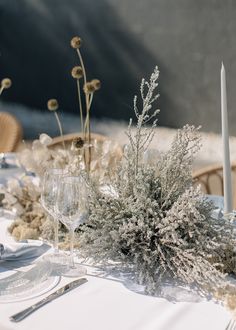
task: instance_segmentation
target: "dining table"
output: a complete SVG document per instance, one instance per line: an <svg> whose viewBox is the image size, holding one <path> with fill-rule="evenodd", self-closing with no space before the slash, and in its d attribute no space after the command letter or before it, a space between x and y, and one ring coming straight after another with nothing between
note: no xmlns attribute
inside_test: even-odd
<svg viewBox="0 0 236 330"><path fill-rule="evenodd" d="M63 276L63 272L47 272L47 276L42 281L36 273L45 272L44 255L53 252L50 246L43 254L33 259L0 260L0 330L52 330L164 330L225 330L233 315L219 302L215 301L209 297L203 297L190 288L167 285L163 289L163 294L151 295L146 293L144 286L137 283L133 273L127 270L120 270L115 264L111 266L91 263L91 260L85 260L77 257L76 261L83 264L87 269L86 282L36 310L24 319L18 322L11 321L11 316L33 305L50 294L67 284L76 279ZM5 281L11 276L25 275L33 269L37 270L32 280L31 287L17 294L7 295L1 294L1 281ZM15 215L10 211L0 209L0 243L7 244L15 241L8 231L8 228L15 219ZM6 168L2 175L0 170L0 179L3 185L7 175ZM13 172L9 172L9 176L13 176Z"/></svg>

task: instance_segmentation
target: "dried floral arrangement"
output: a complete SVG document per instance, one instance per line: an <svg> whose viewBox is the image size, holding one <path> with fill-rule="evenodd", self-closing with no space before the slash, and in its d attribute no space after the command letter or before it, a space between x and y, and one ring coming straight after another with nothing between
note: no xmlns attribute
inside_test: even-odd
<svg viewBox="0 0 236 330"><path fill-rule="evenodd" d="M90 114L94 93L101 88L101 82L97 79L93 79L88 81L85 67L82 55L80 50L82 43L81 37L76 36L71 39L70 45L76 52L80 61L79 65L73 67L71 71L71 76L76 82L80 115L81 130L81 134L75 134L75 138L67 144L63 132L63 126L57 111L59 107L57 99L49 99L47 103L48 110L54 113L61 137L61 143L55 147L53 139L45 134L41 134L38 140L33 141L31 149L26 149L19 155L21 164L29 171L36 173L40 178L46 169L54 167L57 168L65 168L74 173L78 173L82 170L85 170L95 177L99 171L99 176L103 177L105 174L102 168L113 167L120 158L122 153L118 143L106 139L102 140L95 137L92 140L90 122Z"/></svg>
<svg viewBox="0 0 236 330"><path fill-rule="evenodd" d="M0 200L2 195L1 205L15 214L16 219L10 226L8 230L16 240L35 239L44 239L53 242L54 240L54 228L52 220L48 216L43 209L39 200L41 192L40 187L37 183L32 181L32 177L23 175L20 180L14 179L9 179L5 188L0 190ZM64 249L69 249L69 244L67 232L62 224L59 223L59 238L60 242L59 246Z"/></svg>
<svg viewBox="0 0 236 330"><path fill-rule="evenodd" d="M137 120L135 132L131 130L132 120L129 125L127 133L129 141L116 176L110 179L105 190L90 181L90 194L89 203L90 215L86 224L80 228L80 241L82 250L85 256L92 256L95 261L116 261L123 265L132 267L140 283L145 284L147 293L157 293L163 280L174 279L180 283L196 285L202 294L211 294L218 299L224 300L231 309L236 309L236 288L226 280L226 272L235 273L235 245L236 241L233 224L227 219L223 217L217 220L211 215L214 207L202 194L199 188L194 188L191 174L194 156L200 147L200 136L198 131L195 127L187 125L178 131L169 151L163 154L155 166L149 166L143 160L144 153L152 139L156 125L158 110L153 110L153 105L158 96L157 91L159 72L157 66L148 81L142 80L140 91L142 111L139 111L137 95L134 99L134 109Z"/></svg>
<svg viewBox="0 0 236 330"><path fill-rule="evenodd" d="M9 209L16 215L16 219L10 227L9 230L12 235L18 240L27 239L29 238L36 239L40 236L42 230L42 226L45 220L46 220L44 211L43 211L39 202L40 190L38 186L32 182L32 178L28 176L23 176L20 181L16 179L9 179L5 187L1 189L1 193L4 197L2 201L2 205L5 209Z"/></svg>
<svg viewBox="0 0 236 330"><path fill-rule="evenodd" d="M68 148L55 148L51 147L53 139L44 133L40 135L39 139L33 141L31 148L23 150L19 155L19 161L26 169L26 170L34 173L41 178L45 171L50 168L63 168L74 174L78 174L86 169L85 163L83 157L86 147L83 141L79 138L72 141ZM119 143L106 139L101 143L94 140L91 147L92 153L90 160L90 168L89 172L92 177L97 177L98 173L101 180L106 174L106 168L113 168L121 157Z"/></svg>
<svg viewBox="0 0 236 330"><path fill-rule="evenodd" d="M92 158L92 143L90 121L90 114L94 93L101 88L101 82L97 79L93 79L90 81L87 80L87 75L82 55L80 50L82 43L82 39L77 36L72 38L70 43L72 48L75 49L80 61L80 65L74 66L71 71L71 75L76 81L78 97L80 116L81 132L82 138L80 136L78 141L74 140L74 145L79 144L79 148L82 149L81 153L82 159L86 167L86 171L90 171L91 162ZM47 103L48 110L53 111L58 125L61 137L64 150L66 149L62 127L61 122L57 113L58 105L58 101L55 99L50 99ZM80 82L82 79L82 85Z"/></svg>
<svg viewBox="0 0 236 330"><path fill-rule="evenodd" d="M88 82L86 70L80 49L82 44L81 38L77 36L71 39L70 45L75 50L78 55L80 65L73 67L71 71L71 76L76 82L80 115L81 129L81 134L75 134L75 138L67 144L63 132L63 126L58 113L59 105L57 99L50 99L47 103L47 107L55 116L61 138L61 142L55 148L52 138L45 134L41 134L39 138L33 141L31 148L25 148L19 155L20 164L29 172L36 174L40 179L48 168L64 168L74 174L78 174L82 171L86 170L94 180L101 181L107 174L107 170L115 167L122 154L120 146L115 141L111 141L107 139L99 140L91 135L90 118L90 114L94 93L100 89L101 85L100 81L96 78ZM9 229L10 232L17 240L22 239L43 237L42 238L53 239L53 226L39 202L40 194L40 183L35 185L29 181L29 178L23 176L19 182L10 180L5 187L0 190L1 196L1 203L6 209L13 210L16 215L16 220ZM6 78L1 81L0 96L4 89L11 87L11 80ZM61 234L63 240L67 238L63 231Z"/></svg>

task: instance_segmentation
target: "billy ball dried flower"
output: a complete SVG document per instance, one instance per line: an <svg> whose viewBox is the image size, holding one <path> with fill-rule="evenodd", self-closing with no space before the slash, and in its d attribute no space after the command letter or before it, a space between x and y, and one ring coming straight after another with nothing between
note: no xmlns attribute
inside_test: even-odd
<svg viewBox="0 0 236 330"><path fill-rule="evenodd" d="M95 92L95 90L94 86L91 82L87 82L84 86L83 89L85 94L91 94Z"/></svg>
<svg viewBox="0 0 236 330"><path fill-rule="evenodd" d="M52 111L56 111L58 108L58 101L55 99L51 99L49 100L48 100L47 104L48 110Z"/></svg>
<svg viewBox="0 0 236 330"><path fill-rule="evenodd" d="M1 83L1 87L5 89L7 89L11 87L12 83L11 79L7 78L3 78L5 79L2 79Z"/></svg>
<svg viewBox="0 0 236 330"><path fill-rule="evenodd" d="M91 85L94 87L95 91L99 90L101 88L101 84L100 80L96 79L94 79L91 81Z"/></svg>
<svg viewBox="0 0 236 330"><path fill-rule="evenodd" d="M71 74L74 79L79 79L83 77L83 70L81 66L76 66L72 68Z"/></svg>
<svg viewBox="0 0 236 330"><path fill-rule="evenodd" d="M80 149L83 148L84 144L84 140L80 137L76 138L75 138L72 143L73 143L73 147L76 149Z"/></svg>
<svg viewBox="0 0 236 330"><path fill-rule="evenodd" d="M80 37L76 36L72 38L71 41L71 47L75 49L76 49L80 48L82 43L82 39Z"/></svg>

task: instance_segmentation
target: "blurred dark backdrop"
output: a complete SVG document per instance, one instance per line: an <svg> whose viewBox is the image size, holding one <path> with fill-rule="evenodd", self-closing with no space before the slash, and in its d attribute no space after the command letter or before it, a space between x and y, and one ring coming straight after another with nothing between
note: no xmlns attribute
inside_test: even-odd
<svg viewBox="0 0 236 330"><path fill-rule="evenodd" d="M75 83L70 75L71 68L79 62L76 53L70 46L70 39L75 35L81 36L83 40L82 52L89 78L99 78L102 82L102 88L95 96L92 112L93 116L98 118L105 117L127 120L133 113L132 107L133 95L139 91L139 84L142 77L149 77L155 65L160 67L160 98L158 106L161 110L159 124L164 126L179 127L188 122L203 126L204 131L220 131L220 73L221 61L224 61L227 72L229 115L231 134L236 134L236 113L235 109L236 97L235 89L236 75L236 2L229 0L114 0L0 0L0 77L12 77L13 87L4 93L1 99L5 102L17 103L44 111L47 99L53 97L57 98L64 112L78 112Z"/></svg>

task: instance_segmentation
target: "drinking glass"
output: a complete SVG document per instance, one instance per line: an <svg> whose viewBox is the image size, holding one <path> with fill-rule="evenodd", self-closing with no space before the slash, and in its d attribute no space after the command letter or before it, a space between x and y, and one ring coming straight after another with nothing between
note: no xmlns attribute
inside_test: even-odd
<svg viewBox="0 0 236 330"><path fill-rule="evenodd" d="M58 227L59 223L58 216L56 212L56 203L57 193L58 181L67 173L62 169L54 168L52 169L48 169L45 173L43 177L41 191L41 204L48 214L52 217L54 224L54 244L53 242L54 253L47 256L52 261L50 262L61 264L65 264L65 260L66 256L63 254L59 253L58 246Z"/></svg>
<svg viewBox="0 0 236 330"><path fill-rule="evenodd" d="M69 231L70 239L70 259L69 270L65 273L63 275L71 277L75 277L82 276L86 274L86 268L74 262L74 232L76 228L86 220L87 216L87 190L86 183L82 176L63 176L58 183L58 191L56 204L57 212L60 216L60 221L66 226Z"/></svg>

